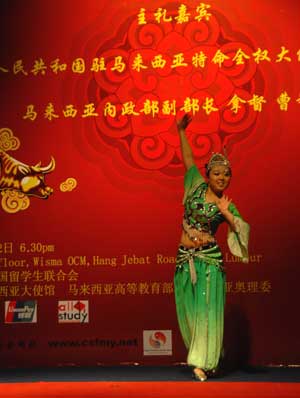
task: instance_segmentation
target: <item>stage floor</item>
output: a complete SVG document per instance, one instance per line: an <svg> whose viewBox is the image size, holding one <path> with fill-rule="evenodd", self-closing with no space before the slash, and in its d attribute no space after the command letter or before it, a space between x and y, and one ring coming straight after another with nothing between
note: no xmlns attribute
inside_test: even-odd
<svg viewBox="0 0 300 398"><path fill-rule="evenodd" d="M142 366L118 366L104 367L100 366L94 367L67 367L20 369L2 369L0 373L0 383L18 383L47 382L70 382L115 381L119 382L123 381L128 382L132 381L139 382L152 381L187 382L192 380L192 373L190 368L186 366ZM296 383L300 383L300 367L249 367L244 369L224 372L216 377L209 378L207 382L257 382Z"/></svg>

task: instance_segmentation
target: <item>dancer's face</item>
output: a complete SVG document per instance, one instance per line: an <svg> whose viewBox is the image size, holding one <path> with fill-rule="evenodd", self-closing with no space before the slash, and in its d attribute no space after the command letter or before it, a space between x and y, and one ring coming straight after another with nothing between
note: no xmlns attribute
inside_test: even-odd
<svg viewBox="0 0 300 398"><path fill-rule="evenodd" d="M210 171L208 177L208 183L213 192L218 193L222 193L229 185L231 178L231 172L229 168L225 166L214 166Z"/></svg>

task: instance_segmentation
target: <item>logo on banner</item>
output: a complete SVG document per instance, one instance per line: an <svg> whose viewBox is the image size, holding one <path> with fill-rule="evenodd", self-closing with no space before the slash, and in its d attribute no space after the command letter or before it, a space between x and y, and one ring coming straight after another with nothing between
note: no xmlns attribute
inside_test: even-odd
<svg viewBox="0 0 300 398"><path fill-rule="evenodd" d="M5 301L5 323L37 323L37 301L33 300L28 301Z"/></svg>
<svg viewBox="0 0 300 398"><path fill-rule="evenodd" d="M58 323L89 323L89 310L88 301L82 301L77 300L73 301L58 301Z"/></svg>
<svg viewBox="0 0 300 398"><path fill-rule="evenodd" d="M144 355L172 355L172 330L143 330L143 343Z"/></svg>

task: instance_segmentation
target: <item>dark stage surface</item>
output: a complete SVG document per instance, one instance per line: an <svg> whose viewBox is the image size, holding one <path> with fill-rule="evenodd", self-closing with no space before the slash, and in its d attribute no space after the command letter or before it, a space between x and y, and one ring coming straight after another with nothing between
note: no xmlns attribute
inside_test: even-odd
<svg viewBox="0 0 300 398"><path fill-rule="evenodd" d="M70 367L43 368L25 369L2 369L0 373L0 383L23 383L42 382L71 382L75 381L79 382L104 381L160 381L183 382L192 381L192 374L191 369L185 366L163 366L165 367L141 366L83 367L75 367ZM250 367L246 369L223 372L215 377L209 378L207 382L273 382L280 383L284 382L291 383L300 382L300 367Z"/></svg>

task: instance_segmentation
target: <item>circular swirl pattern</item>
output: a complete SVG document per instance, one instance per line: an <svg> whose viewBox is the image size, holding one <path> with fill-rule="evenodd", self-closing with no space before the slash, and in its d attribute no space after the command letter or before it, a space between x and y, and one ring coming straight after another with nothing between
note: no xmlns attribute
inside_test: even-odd
<svg viewBox="0 0 300 398"><path fill-rule="evenodd" d="M134 137L131 144L131 153L132 157L139 166L143 168L152 170L156 169L160 169L168 165L172 159L174 155L174 148L168 146L163 139L159 136L155 136L153 137Z"/></svg>
<svg viewBox="0 0 300 398"><path fill-rule="evenodd" d="M7 128L1 128L0 131L0 150L6 151L11 150L15 150L19 148L20 146L20 140L16 137L14 135L11 129Z"/></svg>
<svg viewBox="0 0 300 398"><path fill-rule="evenodd" d="M218 10L210 9L211 14L210 18L197 21L191 18L188 22L181 24L176 23L177 8L165 5L173 21L158 23L154 17L154 10L147 10L147 23L139 25L137 18L130 17L126 22L128 29L124 31L125 21L120 21L120 26L114 37L99 45L91 55L105 58L106 71L95 73L87 94L92 102L96 101L96 105L99 116L96 120L97 139L117 149L125 161L132 166L150 170L158 170L169 175L178 175L177 171L181 164L180 144L176 128L176 118L183 113L189 113L194 117L187 130L195 157L202 163L214 152L221 151L225 144L229 152L240 142L249 137L256 121L258 112L253 110L248 101L258 92L264 92L264 81L261 76L257 76L257 65L251 56L255 48L251 44L251 39L243 33L232 29L225 16ZM231 101L234 96L241 99L240 106L233 108ZM123 66L118 71L114 64L117 58ZM221 62L214 57L219 53L225 57ZM182 65L176 65L176 57L181 57ZM242 60L236 56L239 54L246 54ZM138 59L141 67L134 66ZM206 101L210 101L211 109ZM111 46L114 39L115 46Z"/></svg>
<svg viewBox="0 0 300 398"><path fill-rule="evenodd" d="M67 178L66 181L62 182L60 185L60 191L63 192L70 192L74 190L76 188L77 184L77 180L75 178L69 177L71 178Z"/></svg>
<svg viewBox="0 0 300 398"><path fill-rule="evenodd" d="M15 190L5 190L1 192L2 196L1 204L4 211L11 214L16 213L19 211L22 211L28 208L30 204L30 200L27 195L24 194Z"/></svg>

